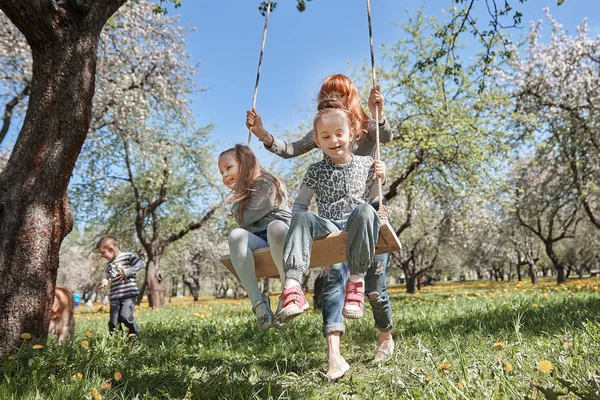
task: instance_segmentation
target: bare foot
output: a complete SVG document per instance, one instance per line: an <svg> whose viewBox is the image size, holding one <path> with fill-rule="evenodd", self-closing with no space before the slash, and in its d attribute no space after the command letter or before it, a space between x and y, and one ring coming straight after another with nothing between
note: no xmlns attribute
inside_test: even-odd
<svg viewBox="0 0 600 400"><path fill-rule="evenodd" d="M389 338L379 342L377 347L377 351L373 362L378 363L385 362L392 358L394 350L394 345L395 345L393 340L390 335Z"/></svg>
<svg viewBox="0 0 600 400"><path fill-rule="evenodd" d="M341 355L338 356L334 356L328 359L328 370L326 375L330 380L334 381L340 378L349 370L350 366Z"/></svg>

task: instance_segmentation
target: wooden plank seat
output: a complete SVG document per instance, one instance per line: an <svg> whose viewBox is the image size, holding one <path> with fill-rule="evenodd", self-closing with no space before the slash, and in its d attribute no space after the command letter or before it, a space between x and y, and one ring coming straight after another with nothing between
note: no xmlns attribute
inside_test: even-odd
<svg viewBox="0 0 600 400"><path fill-rule="evenodd" d="M317 268L346 261L346 247L348 236L348 231L338 231L321 238L314 240L312 250L310 264L309 268ZM401 246L400 242L394 230L387 221L381 225L378 241L376 247L376 254L384 254L400 250ZM257 278L269 277L278 275L277 269L272 259L270 252L269 247L265 247L253 251ZM221 262L229 269L234 276L238 277L232 265L229 254L220 258Z"/></svg>

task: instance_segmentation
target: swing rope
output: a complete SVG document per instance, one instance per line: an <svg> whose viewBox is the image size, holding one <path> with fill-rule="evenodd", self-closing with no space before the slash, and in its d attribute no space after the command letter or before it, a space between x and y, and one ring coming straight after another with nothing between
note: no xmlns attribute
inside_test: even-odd
<svg viewBox="0 0 600 400"><path fill-rule="evenodd" d="M376 86L376 76L372 30L371 15L370 0L366 0L367 6L370 52L372 81L373 88ZM388 206L384 206L383 204L382 183L380 179L377 179L378 185L378 190L379 208L378 215L382 221L388 219L390 210ZM376 129L376 161L380 161L380 144L379 121L379 106L376 102L376 111L374 116Z"/></svg>
<svg viewBox="0 0 600 400"><path fill-rule="evenodd" d="M266 39L268 20L271 8L272 1L269 0L267 6L265 16L265 20L262 39L261 48L258 65L252 105L252 110L256 109L256 104L258 89L262 61ZM251 142L252 134L251 130L249 128L248 135L248 139L247 143L249 148Z"/></svg>

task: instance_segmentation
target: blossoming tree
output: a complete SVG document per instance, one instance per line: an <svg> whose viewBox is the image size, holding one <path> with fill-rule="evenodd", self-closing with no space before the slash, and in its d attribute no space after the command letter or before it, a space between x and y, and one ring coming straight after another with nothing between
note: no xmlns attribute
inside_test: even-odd
<svg viewBox="0 0 600 400"><path fill-rule="evenodd" d="M499 77L503 79L514 95L519 110L536 122L522 125L528 134L539 143L538 152L543 153L546 160L550 159L565 173L570 175L573 187L577 190L578 199L591 222L600 230L600 76L598 72L600 65L600 37L591 38L586 19L578 28L574 36L569 35L558 21L553 18L546 9L546 18L551 27L551 33L548 41L544 41L542 30L543 22L532 23L528 36L528 47L524 57L516 57L509 61L510 69L499 72Z"/></svg>

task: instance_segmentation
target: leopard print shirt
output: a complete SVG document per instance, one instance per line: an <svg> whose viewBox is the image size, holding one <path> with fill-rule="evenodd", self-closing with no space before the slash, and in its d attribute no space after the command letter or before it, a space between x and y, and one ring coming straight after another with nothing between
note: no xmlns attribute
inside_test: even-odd
<svg viewBox="0 0 600 400"><path fill-rule="evenodd" d="M359 205L369 201L370 190L375 181L374 161L372 157L354 155L351 161L346 164L334 164L328 157L310 166L304 178L302 183L315 192L318 212L321 217L332 220L343 220Z"/></svg>

